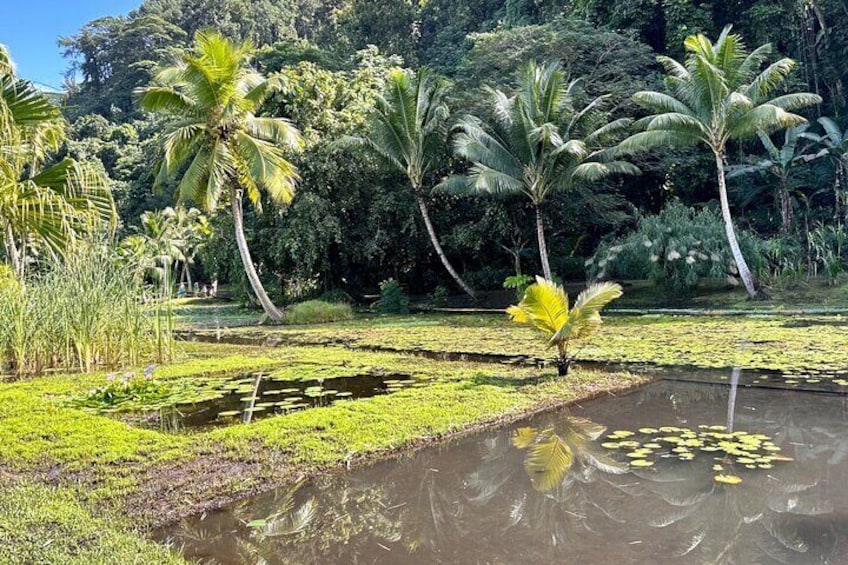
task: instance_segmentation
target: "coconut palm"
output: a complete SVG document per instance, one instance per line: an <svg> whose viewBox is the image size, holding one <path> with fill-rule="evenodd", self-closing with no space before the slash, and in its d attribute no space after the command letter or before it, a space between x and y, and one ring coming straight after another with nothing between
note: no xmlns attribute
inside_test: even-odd
<svg viewBox="0 0 848 565"><path fill-rule="evenodd" d="M0 222L6 255L15 273L21 278L29 255L34 248L53 254L61 253L79 235L101 228L104 222L112 223L116 216L114 203L105 178L99 171L89 165L67 159L47 165L64 140L64 122L58 108L30 82L17 78L7 50L0 45Z"/></svg>
<svg viewBox="0 0 848 565"><path fill-rule="evenodd" d="M445 101L447 88L444 82L433 78L427 69L421 69L415 74L407 70L395 69L388 76L385 94L378 97L370 117L368 137L358 140L365 143L395 168L403 173L409 181L432 244L445 269L461 288L472 298L476 298L474 291L458 274L444 252L430 217L427 201L427 191L424 184L427 175L432 169L440 152L440 147L444 140L449 110Z"/></svg>
<svg viewBox="0 0 848 565"><path fill-rule="evenodd" d="M602 323L600 312L605 306L622 295L622 286L609 282L593 284L579 294L573 307L569 308L569 301L563 287L549 280L537 276L536 283L528 287L520 303L508 308L507 312L513 321L531 326L547 337L549 347L558 347L558 371L560 376L567 375L572 358L569 353L569 347L573 342L589 338L598 331Z"/></svg>
<svg viewBox="0 0 848 565"><path fill-rule="evenodd" d="M845 219L843 215L848 216L848 196L846 192L848 188L848 129L843 131L832 119L824 117L817 120L823 129L824 134L818 134L808 131L803 133L802 137L813 141L821 147L819 156L828 158L833 167L834 183L834 214L838 223L842 223Z"/></svg>
<svg viewBox="0 0 848 565"><path fill-rule="evenodd" d="M758 132L763 146L768 153L768 157L750 164L730 166L727 170L727 179L753 174L761 174L773 177L777 182L775 194L775 198L781 217L781 233L787 235L792 231L793 223L793 202L792 193L798 186L795 172L799 164L808 162L815 159L817 155L804 153L804 148L800 145L800 141L807 129L807 123L799 126L788 128L785 133L783 146L779 147L764 132Z"/></svg>
<svg viewBox="0 0 848 565"><path fill-rule="evenodd" d="M790 111L822 102L819 96L807 93L792 93L772 98L772 94L795 66L795 61L784 58L762 69L773 50L769 43L748 53L739 35L732 34L728 25L714 44L702 34L690 36L685 40L686 57L684 64L663 55L657 59L667 72L665 81L667 93L647 91L634 94L634 101L654 113L640 122L645 129L622 142L620 150L631 153L661 147L706 144L714 154L717 172L720 201L727 239L740 275L750 297L755 298L761 294L739 247L728 202L725 172L726 148L729 141L747 139L761 132L769 133L804 123L806 119Z"/></svg>
<svg viewBox="0 0 848 565"><path fill-rule="evenodd" d="M278 79L264 77L248 65L254 48L248 41L237 45L214 31L196 32L193 49L185 52L173 65L158 71L152 86L139 90L140 106L147 111L175 117L167 132L164 144L164 157L157 176L157 184L161 185L181 173L178 188L180 199L199 202L209 211L214 211L222 196L229 195L237 244L247 277L255 294L269 318L275 321L281 320L282 314L267 295L252 260L244 231L243 198L245 194L257 211L261 211L261 199L263 191L274 203L289 204L293 198L298 174L286 157L286 150L299 150L303 143L298 130L286 119L256 116L262 103L282 86Z"/></svg>
<svg viewBox="0 0 848 565"><path fill-rule="evenodd" d="M555 190L567 191L579 183L598 181L614 173L639 174L639 169L632 164L615 159L615 152L605 147L605 143L630 123L625 119L608 122L601 108L605 98L597 98L581 109L575 106L574 99L580 81L568 84L558 62L543 67L531 62L523 68L518 93L511 97L499 90L491 90L493 122L485 125L477 117L465 116L457 122L453 144L456 154L472 162L468 176L449 179L441 186L456 190L472 190L491 193L519 193L527 196L535 208L538 245L544 277L552 280L544 228L542 205Z"/></svg>

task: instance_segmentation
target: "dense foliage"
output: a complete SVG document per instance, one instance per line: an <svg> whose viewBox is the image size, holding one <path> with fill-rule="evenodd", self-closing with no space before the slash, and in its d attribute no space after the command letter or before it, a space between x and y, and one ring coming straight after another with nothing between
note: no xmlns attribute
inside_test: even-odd
<svg viewBox="0 0 848 565"><path fill-rule="evenodd" d="M489 119L492 106L483 87L492 87L512 97L519 84L520 70L529 60L559 64L568 80L582 78L577 108L602 95L609 119L642 118L644 112L630 99L636 91L659 90L661 70L654 60L656 55L683 59L685 38L699 31L714 39L728 23L753 47L771 42L775 58L792 57L799 65L774 96L806 90L824 98L817 108L800 111L812 123L796 144L798 155L828 155L791 161L789 170L776 175L768 167L729 179L728 194L737 229L754 231L766 240L779 232L808 248L816 225L839 227L846 216L844 141L834 133L844 131L848 14L837 0L745 0L738 2L549 0L413 1L297 0L250 2L243 0L147 0L127 16L98 19L61 42L73 71L65 113L72 125L62 153L79 159L100 161L109 178L125 232L130 232L144 212L174 205L175 186L166 182L159 193L152 189L164 128L161 119L144 114L134 100L133 89L149 85L157 69L191 44L197 31L213 28L234 41L250 40L259 48L251 63L266 76L279 75L282 88L268 99L256 115L288 119L304 133L304 152L286 155L301 175L296 197L283 208L262 197L263 214L244 209L245 230L258 275L272 300L288 301L289 288L313 287L303 298L316 297L327 289L342 289L356 297L375 292L380 281L394 277L413 293L432 293L436 287L459 288L439 262L448 261L458 280L476 290L499 289L506 277L520 272L541 272L533 204L514 196L475 197L444 192L428 195L425 219L405 171L392 170L374 151L339 143L344 136L367 137L371 117L393 69L429 67L449 80L450 126L461 113ZM583 264L603 237L632 229L641 215L657 213L673 197L687 206L701 206L717 200L711 157L696 150L665 148L631 158L642 175L598 180L552 194L540 210L552 272L567 279L583 277ZM236 294L250 300L249 286L231 234L234 227L228 213L210 216L213 236L198 258L198 278L233 282ZM762 165L784 141L782 131L768 142L755 137L730 142L726 149L727 165ZM420 185L432 188L448 175L467 173L467 163L450 155L451 139L442 138L429 149L434 154ZM808 274L821 271L823 260L808 262ZM815 123L820 116L833 116L829 122Z"/></svg>

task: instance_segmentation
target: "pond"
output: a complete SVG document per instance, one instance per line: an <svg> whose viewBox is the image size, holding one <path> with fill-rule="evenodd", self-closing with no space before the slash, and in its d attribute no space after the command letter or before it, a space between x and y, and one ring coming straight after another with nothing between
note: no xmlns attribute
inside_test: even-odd
<svg viewBox="0 0 848 565"><path fill-rule="evenodd" d="M588 402L583 406L541 417L347 473L268 493L161 530L156 537L174 544L189 558L204 563L550 563L839 563L848 552L848 402L844 396L663 381L624 396ZM688 438L686 430L719 430L716 434L766 438L760 444L779 452L778 461L763 466L743 465L723 453L701 452L686 461L670 450L656 450L653 466L627 469L622 453L602 447L625 430L657 432L662 426ZM555 450L543 453L542 470L527 443L544 444L553 433L567 443L565 470L557 469ZM716 481L718 465L724 474L742 479L737 485Z"/></svg>
<svg viewBox="0 0 848 565"><path fill-rule="evenodd" d="M393 393L408 388L428 386L428 378L413 379L410 375L376 372L339 377L302 380L293 380L286 376L277 379L274 374L260 373L241 376L228 380L211 391L210 398L202 400L188 400L151 411L142 411L120 414L121 419L129 423L170 433L189 431L201 431L209 428L237 424L247 424L266 417L322 406L328 406L339 401L352 400Z"/></svg>

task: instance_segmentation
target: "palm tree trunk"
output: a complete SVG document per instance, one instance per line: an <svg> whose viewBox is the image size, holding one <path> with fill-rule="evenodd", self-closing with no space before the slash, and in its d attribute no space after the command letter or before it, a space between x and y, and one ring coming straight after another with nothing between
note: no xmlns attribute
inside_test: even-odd
<svg viewBox="0 0 848 565"><path fill-rule="evenodd" d="M250 253L244 233L242 199L242 193L241 189L232 188L231 191L231 200L236 240L245 271L254 293L257 297L265 312L272 321L277 322L282 321L282 313L273 303L267 294L255 269Z"/></svg>
<svg viewBox="0 0 848 565"><path fill-rule="evenodd" d="M792 200L788 189L784 186L781 186L779 193L779 201L781 216L781 233L784 235L788 235L792 232L793 218Z"/></svg>
<svg viewBox="0 0 848 565"><path fill-rule="evenodd" d="M748 293L750 298L754 299L759 297L756 281L751 272L742 254L734 229L728 199L723 155L719 152L715 152L715 157L717 169L720 199L722 215L724 221L726 234L730 248L740 276Z"/></svg>
<svg viewBox="0 0 848 565"><path fill-rule="evenodd" d="M188 262L187 260L183 262L183 276L185 277L186 283L188 288L191 288L192 284L192 281L189 266L188 267Z"/></svg>
<svg viewBox="0 0 848 565"><path fill-rule="evenodd" d="M6 223L6 227L5 242L7 255L14 273L16 277L21 278L22 276L22 261L20 253L16 244L14 232L10 223Z"/></svg>
<svg viewBox="0 0 848 565"><path fill-rule="evenodd" d="M477 299L475 292L465 283L452 266L442 248L430 218L427 205L424 197L420 194L416 194L416 196L421 213L432 244L444 267L466 294L476 301Z"/></svg>
<svg viewBox="0 0 848 565"><path fill-rule="evenodd" d="M536 227L540 256L544 278L552 282L552 274L549 262L548 254L545 235L543 217L540 205L536 204L535 206L536 218Z"/></svg>

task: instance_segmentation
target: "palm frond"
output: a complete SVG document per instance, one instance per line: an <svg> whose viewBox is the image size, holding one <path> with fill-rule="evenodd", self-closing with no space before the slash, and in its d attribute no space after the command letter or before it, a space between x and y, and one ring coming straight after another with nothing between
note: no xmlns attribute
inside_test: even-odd
<svg viewBox="0 0 848 565"><path fill-rule="evenodd" d="M521 302L515 307L508 310L514 321L529 324L539 331L548 335L555 335L568 319L569 309L568 297L561 286L537 276L536 283L527 288Z"/></svg>

